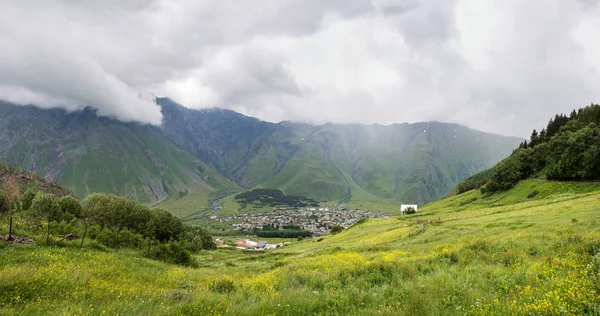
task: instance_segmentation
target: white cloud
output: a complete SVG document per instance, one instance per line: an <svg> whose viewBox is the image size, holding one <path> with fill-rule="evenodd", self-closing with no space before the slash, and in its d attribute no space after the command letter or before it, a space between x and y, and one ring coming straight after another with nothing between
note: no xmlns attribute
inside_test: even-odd
<svg viewBox="0 0 600 316"><path fill-rule="evenodd" d="M597 41L600 27L600 9L596 1L534 0L530 1L434 0L349 0L173 1L89 1L32 0L28 1L3 1L0 8L0 98L19 103L35 103L42 107L60 106L71 110L90 105L99 108L99 113L117 118L159 124L161 118L160 109L150 100L140 97L139 90L171 97L187 106L197 108L217 106L236 110L270 121L293 120L320 123L328 121L341 122L384 123L432 120L456 122L487 131L524 136L533 128L540 128L556 113L600 101L600 46Z"/></svg>

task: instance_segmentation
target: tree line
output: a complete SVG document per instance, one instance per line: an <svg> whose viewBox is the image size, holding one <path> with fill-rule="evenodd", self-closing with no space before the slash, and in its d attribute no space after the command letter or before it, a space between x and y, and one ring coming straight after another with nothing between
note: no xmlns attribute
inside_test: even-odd
<svg viewBox="0 0 600 316"><path fill-rule="evenodd" d="M10 187L12 183L5 183L0 191L0 216L12 215L31 223L30 227L39 227L46 223L48 234L52 230L62 233L81 233L84 228L90 238L104 247L119 248L149 249L144 253L149 257L178 264L193 265L190 251L197 251L203 249L215 249L216 245L209 233L202 228L183 224L180 219L165 210L157 208L152 209L142 204L109 194L99 193L94 193L85 198L82 203L72 196L56 197L29 189L22 194L15 193ZM33 235L40 232L30 231Z"/></svg>
<svg viewBox="0 0 600 316"><path fill-rule="evenodd" d="M315 207L319 205L318 201L310 198L300 196L288 195L277 189L255 189L238 194L235 196L235 200L244 208L249 204L255 204L267 205L273 207L280 205L283 205L291 207L306 207L308 206Z"/></svg>

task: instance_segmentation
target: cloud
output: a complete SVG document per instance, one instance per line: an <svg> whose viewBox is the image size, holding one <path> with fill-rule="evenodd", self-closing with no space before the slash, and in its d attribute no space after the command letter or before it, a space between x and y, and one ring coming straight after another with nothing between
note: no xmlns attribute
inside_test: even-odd
<svg viewBox="0 0 600 316"><path fill-rule="evenodd" d="M0 98L19 103L34 103L42 107L58 106L72 110L90 105L98 108L101 115L113 116L121 120L160 124L161 116L159 107L146 97L149 92L170 97L187 106L195 108L216 107L229 108L270 121L291 120L318 123L329 122L390 123L432 120L457 122L479 129L503 134L525 136L534 128L541 128L553 114L600 101L600 45L597 40L600 27L600 9L597 0L563 1L559 0L505 1L455 0L344 0L176 1L88 1L33 0L29 1L5 1L0 6Z"/></svg>

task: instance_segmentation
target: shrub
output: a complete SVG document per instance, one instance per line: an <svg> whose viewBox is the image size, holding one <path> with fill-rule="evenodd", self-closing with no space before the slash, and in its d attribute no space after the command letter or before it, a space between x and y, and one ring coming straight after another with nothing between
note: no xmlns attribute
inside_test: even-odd
<svg viewBox="0 0 600 316"><path fill-rule="evenodd" d="M58 199L57 202L63 215L65 219L77 217L77 218L81 217L81 206L79 203L79 201L74 198L70 196L66 196Z"/></svg>
<svg viewBox="0 0 600 316"><path fill-rule="evenodd" d="M331 231L330 231L332 235L334 235L341 232L343 229L343 227L337 224L335 225L331 228Z"/></svg>
<svg viewBox="0 0 600 316"><path fill-rule="evenodd" d="M185 249L183 241L170 241L170 242L157 245L156 247L152 248L148 257L152 259L158 260L170 263L182 265L186 266L197 267L197 263L193 259L189 251Z"/></svg>
<svg viewBox="0 0 600 316"><path fill-rule="evenodd" d="M537 190L535 190L533 191L527 195L527 198L532 198L536 196L538 193L539 195L539 191Z"/></svg>
<svg viewBox="0 0 600 316"><path fill-rule="evenodd" d="M196 226L192 226L186 225L184 233L182 235L182 239L187 242L187 249L191 251L197 251L203 249L216 249L216 244L213 239L208 232L200 227Z"/></svg>
<svg viewBox="0 0 600 316"><path fill-rule="evenodd" d="M235 292L236 288L233 278L226 276L226 277L214 279L210 282L209 287L210 291L222 294Z"/></svg>
<svg viewBox="0 0 600 316"><path fill-rule="evenodd" d="M59 206L54 199L50 196L40 192L41 193L37 193L31 204L30 210L34 213L39 216L48 218L48 220L52 220L56 221L61 220L61 214Z"/></svg>
<svg viewBox="0 0 600 316"><path fill-rule="evenodd" d="M114 248L117 246L117 237L116 232L110 229L111 228L106 228L101 231L95 236L96 240L101 244L107 247Z"/></svg>
<svg viewBox="0 0 600 316"><path fill-rule="evenodd" d="M93 240L89 242L88 246L91 250L92 249L104 252L108 252L109 250L107 247L99 243L98 241Z"/></svg>
<svg viewBox="0 0 600 316"><path fill-rule="evenodd" d="M166 210L158 209L154 209L152 212L152 216L150 220L149 227L154 233L155 238L162 242L167 241L171 239L177 239L184 232L184 227L180 219L174 216Z"/></svg>
<svg viewBox="0 0 600 316"><path fill-rule="evenodd" d="M27 189L23 195L22 200L22 206L23 210L29 210L34 199L36 195L36 192L33 190L31 189Z"/></svg>
<svg viewBox="0 0 600 316"><path fill-rule="evenodd" d="M134 233L143 235L145 237L153 238L163 242L173 239L178 239L184 230L181 220L165 210L157 209L150 210L147 206L112 195L100 193L95 193L88 196L83 202L83 212L84 216L88 217L91 223L106 227L113 229L126 229Z"/></svg>
<svg viewBox="0 0 600 316"><path fill-rule="evenodd" d="M7 199L1 192L0 195L0 216L6 214L10 211L10 207Z"/></svg>
<svg viewBox="0 0 600 316"><path fill-rule="evenodd" d="M414 207L410 206L408 207L404 210L404 214L411 215L409 214L414 214L416 213L416 209Z"/></svg>

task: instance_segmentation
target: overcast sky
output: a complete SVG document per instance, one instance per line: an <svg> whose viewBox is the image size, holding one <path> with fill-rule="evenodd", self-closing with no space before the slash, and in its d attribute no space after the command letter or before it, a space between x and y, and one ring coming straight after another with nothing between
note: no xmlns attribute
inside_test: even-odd
<svg viewBox="0 0 600 316"><path fill-rule="evenodd" d="M79 109L87 105L99 108L101 114L128 120L160 124L161 112L149 95L167 96L190 108L223 107L271 121L390 123L434 120L460 123L476 129L508 135L527 136L533 128L542 127L553 114L600 101L600 7L597 0L298 0L183 0L129 1L3 0L0 5L0 99L22 104L33 103L39 106Z"/></svg>

